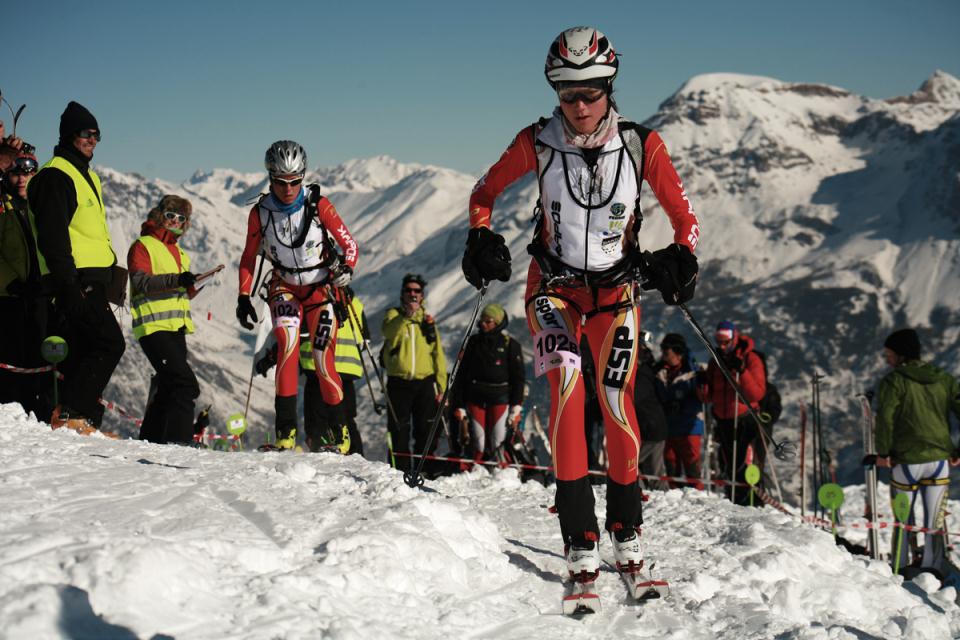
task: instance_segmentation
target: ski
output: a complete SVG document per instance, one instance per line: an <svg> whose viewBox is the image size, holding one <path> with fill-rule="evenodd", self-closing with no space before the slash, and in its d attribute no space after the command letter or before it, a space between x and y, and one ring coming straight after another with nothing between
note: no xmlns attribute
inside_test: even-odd
<svg viewBox="0 0 960 640"><path fill-rule="evenodd" d="M868 530L868 541L867 545L871 557L875 559L880 558L879 535L877 525L877 472L875 464L865 466L865 486L866 490L865 509L865 518L872 524ZM873 392L871 391L857 397L860 401L862 417L862 434L865 456L876 456L875 443L874 419L871 404Z"/></svg>
<svg viewBox="0 0 960 640"><path fill-rule="evenodd" d="M595 581L584 582L582 581L572 581L572 593L563 597L562 606L563 614L572 617L581 617L587 615L601 612L600 598L596 590L596 585Z"/></svg>
<svg viewBox="0 0 960 640"><path fill-rule="evenodd" d="M627 588L630 598L637 602L643 602L665 598L669 595L669 582L661 579L654 579L651 573L645 574L640 566L631 565L630 569L622 569L614 562L606 562L616 570ZM654 564L649 568L652 572Z"/></svg>

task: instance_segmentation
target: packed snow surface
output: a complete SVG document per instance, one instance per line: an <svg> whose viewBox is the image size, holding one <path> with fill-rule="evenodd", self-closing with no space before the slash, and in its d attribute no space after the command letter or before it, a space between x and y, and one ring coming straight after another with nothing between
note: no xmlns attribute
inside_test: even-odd
<svg viewBox="0 0 960 640"><path fill-rule="evenodd" d="M653 492L645 508L644 549L655 575L671 581L671 595L665 600L633 605L615 572L605 564L598 582L604 612L578 620L560 615L565 569L557 523L548 511L554 491L533 482L522 484L514 471L476 472L430 482L423 491L407 488L399 473L382 463L328 454L222 452L56 432L24 415L17 404L0 406L0 635L5 638L575 638L887 638L938 639L960 636L960 613L953 588L940 590L929 580L903 585L884 563L847 554L828 534L774 510L736 507L716 497L692 490ZM598 514L603 514L603 490L598 488ZM610 561L608 543L600 551Z"/></svg>

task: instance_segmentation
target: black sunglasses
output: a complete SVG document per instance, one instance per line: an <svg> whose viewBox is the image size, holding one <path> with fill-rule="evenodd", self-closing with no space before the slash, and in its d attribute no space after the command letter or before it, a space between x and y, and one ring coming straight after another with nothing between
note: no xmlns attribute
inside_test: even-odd
<svg viewBox="0 0 960 640"><path fill-rule="evenodd" d="M82 139L86 139L93 138L97 141L101 141L101 134L99 130L93 129L80 130L82 131L77 132L77 137Z"/></svg>
<svg viewBox="0 0 960 640"><path fill-rule="evenodd" d="M422 293L423 290L420 288L416 288L406 287L402 290L407 293Z"/></svg>
<svg viewBox="0 0 960 640"><path fill-rule="evenodd" d="M557 92L561 102L568 104L572 104L578 101L581 101L587 104L591 104L596 102L606 95L602 89L595 89L580 87L571 87L573 88L562 89Z"/></svg>

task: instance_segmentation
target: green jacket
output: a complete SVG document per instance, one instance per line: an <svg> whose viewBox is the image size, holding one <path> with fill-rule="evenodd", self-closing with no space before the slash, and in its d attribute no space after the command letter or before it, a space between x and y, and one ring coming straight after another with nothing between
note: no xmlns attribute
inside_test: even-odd
<svg viewBox="0 0 960 640"><path fill-rule="evenodd" d="M446 389L447 375L446 364L439 331L434 323L435 338L428 342L423 332L425 313L422 307L411 317L407 318L399 307L388 310L382 322L382 332L384 337L383 362L388 376L411 380L435 376L441 391Z"/></svg>
<svg viewBox="0 0 960 640"><path fill-rule="evenodd" d="M933 365L916 359L900 365L882 379L878 392L878 411L876 433L876 450L880 456L890 456L895 464L915 464L948 459L954 449L950 437L949 414L951 410L960 418L960 386L955 378Z"/></svg>

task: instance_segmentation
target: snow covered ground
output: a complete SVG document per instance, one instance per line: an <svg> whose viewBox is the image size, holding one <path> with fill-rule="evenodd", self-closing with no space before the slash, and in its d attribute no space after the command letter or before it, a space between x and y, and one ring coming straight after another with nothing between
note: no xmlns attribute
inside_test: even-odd
<svg viewBox="0 0 960 640"><path fill-rule="evenodd" d="M696 490L654 492L646 506L645 549L657 575L672 581L670 598L642 605L630 604L616 574L606 565L599 580L604 613L578 621L559 614L565 572L558 526L548 511L554 492L535 483L521 484L514 471L477 472L428 483L426 490L410 490L386 464L326 454L228 453L56 432L24 415L18 405L2 405L0 415L0 637L5 638L615 638L887 638L940 639L960 636L960 613L953 588L936 591L930 580L903 586L884 563L858 558L835 546L831 536L776 511L741 508ZM596 507L603 513L602 489Z"/></svg>

